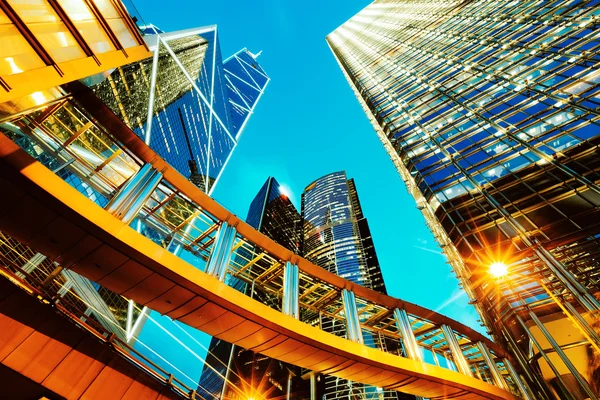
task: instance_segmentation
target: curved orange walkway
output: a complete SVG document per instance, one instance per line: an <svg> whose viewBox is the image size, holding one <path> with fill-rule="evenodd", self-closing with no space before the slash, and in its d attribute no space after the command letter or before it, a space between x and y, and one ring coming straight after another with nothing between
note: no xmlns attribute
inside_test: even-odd
<svg viewBox="0 0 600 400"><path fill-rule="evenodd" d="M322 331L272 309L240 293L194 267L138 233L84 196L27 154L5 136L0 135L0 229L61 264L115 292L168 316L221 339L276 359L312 370L371 385L394 389L432 399L452 398L469 399L516 399L513 395L502 389L456 372L390 354L358 344ZM437 323L444 323L475 340L485 341L499 356L504 355L500 348L467 327L423 308L365 289L326 272L271 241L220 206L175 171L135 137L118 138L139 157L157 167L168 181L216 217L235 226L240 234L284 259L297 263L301 270L338 287L352 289L360 296L389 307L403 307L411 313L424 316Z"/></svg>

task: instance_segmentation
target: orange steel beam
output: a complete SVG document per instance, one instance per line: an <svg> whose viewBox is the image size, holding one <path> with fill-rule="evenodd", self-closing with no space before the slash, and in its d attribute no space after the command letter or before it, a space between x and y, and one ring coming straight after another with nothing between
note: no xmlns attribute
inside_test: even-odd
<svg viewBox="0 0 600 400"><path fill-rule="evenodd" d="M105 211L30 156L4 135L0 135L0 186L3 190L0 199L0 229L62 265L113 291L172 318L223 340L264 355L308 369L375 386L392 388L428 398L493 399L517 399L512 394L500 388L450 370L404 358L346 340L285 315L241 293L199 270L142 235ZM423 313L424 309L365 289L328 273L270 241L206 196L145 147L139 145L139 153L151 160L170 176L175 176L187 195L218 217L236 225L240 233L259 245L300 265L303 270L337 287L345 287L389 307L405 307L410 312ZM432 312L427 318L460 327L456 322ZM136 145L136 141L130 138L130 144ZM458 329L463 335L467 329Z"/></svg>
<svg viewBox="0 0 600 400"><path fill-rule="evenodd" d="M497 355L502 358L510 358L503 348L469 327L461 323L436 312L412 303L391 297L346 280L319 267L282 246L258 231L222 206L205 193L166 162L136 135L100 100L95 96L91 90L79 82L72 82L64 86L94 117L104 127L120 142L137 157L145 163L152 164L175 189L184 194L191 200L218 219L236 227L238 233L253 243L266 250L272 255L282 260L286 260L298 265L299 269L305 273L340 290L345 288L354 292L356 296L390 309L403 308L410 314L418 316L439 325L444 324L475 341L480 341L484 343Z"/></svg>

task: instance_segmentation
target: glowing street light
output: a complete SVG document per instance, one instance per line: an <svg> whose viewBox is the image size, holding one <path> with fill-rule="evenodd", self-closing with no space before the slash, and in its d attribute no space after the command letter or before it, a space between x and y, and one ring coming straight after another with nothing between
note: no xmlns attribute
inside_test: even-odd
<svg viewBox="0 0 600 400"><path fill-rule="evenodd" d="M489 270L490 275L491 275L496 278L500 278L506 276L508 273L508 267L505 263L501 262L495 262L490 265Z"/></svg>

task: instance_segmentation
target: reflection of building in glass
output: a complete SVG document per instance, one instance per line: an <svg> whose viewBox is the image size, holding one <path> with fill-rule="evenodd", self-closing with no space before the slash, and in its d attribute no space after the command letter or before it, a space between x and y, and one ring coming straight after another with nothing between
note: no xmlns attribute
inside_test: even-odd
<svg viewBox="0 0 600 400"><path fill-rule="evenodd" d="M531 387L530 398L598 398L598 368L592 359L598 359L600 344L598 328L593 326L600 309L598 278L600 274L600 158L597 147L600 142L596 29L595 16L600 10L597 4L582 8L565 1L549 3L464 1L460 2L415 3L382 1L371 4L328 36L327 41L375 129L492 336L512 351ZM487 271L494 262L508 263L508 276L493 279Z"/></svg>
<svg viewBox="0 0 600 400"><path fill-rule="evenodd" d="M203 396L215 396L219 398L238 398L240 390L245 393L250 393L256 390L265 398L285 398L289 390L294 399L308 398L308 382L301 379L301 372L299 368L232 345L213 337L199 384L198 393ZM276 242L297 254L300 242L300 215L278 182L273 177L269 177L249 206L246 222ZM276 308L280 300L275 299L255 288L252 294L252 285L232 279L229 284L264 303ZM224 387L224 377L228 378L228 384Z"/></svg>
<svg viewBox="0 0 600 400"><path fill-rule="evenodd" d="M256 57L246 49L241 50L227 59L222 61L216 26L166 33L153 26L146 26L141 30L147 34L144 38L155 57L115 69L100 84L95 81L104 77L92 77L87 83L92 85L95 92L110 109L167 161L205 191L211 192L239 139L243 128L253 111L269 80L264 71L256 61Z"/></svg>
<svg viewBox="0 0 600 400"><path fill-rule="evenodd" d="M330 272L356 283L382 293L386 293L385 287L367 221L362 212L353 178L348 180L344 171L323 176L306 187L302 196L303 242L302 254L308 260ZM325 397L336 398L359 396L390 399L397 399L400 394L394 391L383 391L377 388L351 382L331 376L325 376ZM340 320L321 316L321 325L324 330L340 336L346 336L346 325ZM365 332L363 336L365 344L372 347L382 347L377 338Z"/></svg>

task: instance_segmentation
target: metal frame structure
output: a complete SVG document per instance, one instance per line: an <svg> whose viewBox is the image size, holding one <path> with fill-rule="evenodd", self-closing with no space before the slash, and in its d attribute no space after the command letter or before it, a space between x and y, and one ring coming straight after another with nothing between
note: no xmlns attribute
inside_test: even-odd
<svg viewBox="0 0 600 400"><path fill-rule="evenodd" d="M600 388L592 389L594 379L582 362L586 348L600 355L598 328L593 326L600 311L598 279L600 272L598 260L600 185L598 76L599 50L596 18L599 2L494 2L469 0L441 2L375 1L328 36L327 40L334 55L401 176L490 333L510 348L539 398L551 398L555 395L546 382L552 381L559 396L598 398ZM556 341L557 331L547 336L546 326L562 319L563 329L583 338L579 344ZM487 270L496 261L509 265L509 276L493 280ZM566 384L563 374L571 374L577 383ZM579 360L576 368L570 358Z"/></svg>
<svg viewBox="0 0 600 400"><path fill-rule="evenodd" d="M72 84L67 87L72 97L41 112L16 117L11 123L37 145L32 155L45 162L51 159L82 180L108 203L143 171L160 170L161 179L131 223L133 229L81 195L60 178L19 151L2 135L2 173L12 177L11 195L2 199L1 229L36 248L40 243L26 225L14 224L10 217L23 203L13 198L23 192L14 185L25 179L23 189L51 195L63 211L91 223L88 228L118 246L130 255L96 256L75 262L66 242L44 247L55 261L136 302L223 339L283 361L347 379L428 397L445 396L463 396L470 392L472 397L513 398L509 391L494 386L494 375L488 364L490 354L508 389L517 394L523 383L515 384L519 377L509 374L513 371L502 348L467 327L431 311L375 292L333 275L290 252L258 232L221 207L161 159L82 85ZM343 296L344 290L354 297L360 323L354 331L382 337L401 343L402 337L395 318L396 310L405 310L419 350L431 364L411 361L398 354L391 354L334 336L318 329L320 318L324 316L347 324ZM270 309L201 272L215 257L221 262L219 270L232 277L253 285L277 300L284 298L283 271L288 260L299 268L297 296L300 321L281 313L282 300ZM217 238L226 225L235 227L231 252L217 252ZM465 365L476 378L442 368L440 359L451 365ZM483 355L479 342L483 342L492 353ZM179 258L168 251L180 246ZM115 259L127 260L120 267L114 264ZM75 126L94 126L81 132ZM28 162L32 168L18 168ZM53 129L57 126L73 128Z"/></svg>

